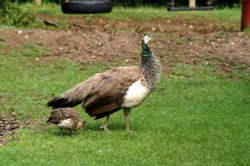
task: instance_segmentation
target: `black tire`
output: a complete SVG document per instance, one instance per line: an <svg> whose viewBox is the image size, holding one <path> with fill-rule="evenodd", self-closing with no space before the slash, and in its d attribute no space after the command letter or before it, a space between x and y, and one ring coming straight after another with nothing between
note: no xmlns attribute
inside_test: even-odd
<svg viewBox="0 0 250 166"><path fill-rule="evenodd" d="M61 4L61 8L63 12L63 13L74 14L79 14L84 13L82 14L99 13L107 13L112 11L112 3L108 1L68 1L70 2L63 3Z"/></svg>

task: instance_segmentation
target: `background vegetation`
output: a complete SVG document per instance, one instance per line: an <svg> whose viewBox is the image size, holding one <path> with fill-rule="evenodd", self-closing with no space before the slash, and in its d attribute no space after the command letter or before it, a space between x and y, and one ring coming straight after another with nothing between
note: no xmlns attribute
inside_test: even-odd
<svg viewBox="0 0 250 166"><path fill-rule="evenodd" d="M119 5L129 7L147 6L151 6L160 7L167 6L169 1L167 0L124 0L126 1L120 0L112 0L112 1L115 5ZM221 7L229 6L227 7L233 7L234 4L240 4L241 0L214 0L214 3L212 3L216 6ZM188 5L188 0L175 0L176 5ZM197 5L206 5L206 0L198 0L196 1Z"/></svg>
<svg viewBox="0 0 250 166"><path fill-rule="evenodd" d="M132 7L146 6L163 7L168 5L168 0L111 0L115 6ZM241 0L214 0L214 2L213 4L218 7L234 7L232 6L237 5L241 4ZM33 2L33 0L2 0L3 2L6 1L14 2L18 3L22 3ZM175 0L176 4L179 5L186 5L188 4L188 0ZM58 3L58 4L62 1L58 0L43 0L43 3ZM197 0L197 5L204 5L206 4L206 0ZM0 0L0 7L2 2Z"/></svg>
<svg viewBox="0 0 250 166"><path fill-rule="evenodd" d="M2 2L2 10L0 10L0 15L2 16L0 20L1 23L10 26L27 26L33 24L35 21L35 16L32 11L28 8L27 7L23 8L18 5L14 3L12 3L6 0L5 0L3 1Z"/></svg>

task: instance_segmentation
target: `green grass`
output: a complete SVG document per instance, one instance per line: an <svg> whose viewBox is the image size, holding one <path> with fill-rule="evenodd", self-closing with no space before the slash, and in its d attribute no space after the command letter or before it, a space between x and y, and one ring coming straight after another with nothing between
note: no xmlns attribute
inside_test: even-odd
<svg viewBox="0 0 250 166"><path fill-rule="evenodd" d="M141 19L145 20L150 19L172 19L177 17L186 18L190 18L190 16L194 16L200 18L204 18L204 17L212 19L233 20L239 20L241 16L241 9L239 8L235 8L231 9L227 8L223 9L219 9L208 11L179 11L175 12L171 11L167 11L167 8L163 6L162 8L145 7L133 8L113 7L113 9L111 13L101 14L81 14L75 15L63 14L59 5L51 4L46 4L41 7L33 7L33 10L40 14L46 14L58 16L66 16L82 17L80 16L89 17L100 17L98 16L106 17L110 19L116 19L120 20L129 19ZM31 4L27 4L28 7Z"/></svg>
<svg viewBox="0 0 250 166"><path fill-rule="evenodd" d="M167 11L166 8L152 8L148 7L142 8L143 7L139 8L114 8L113 12L105 16L116 19L125 19L129 18L138 19L160 19L158 18L167 19L172 19L177 17L186 18L190 18L190 16L194 16L200 18L204 18L204 17L212 19L219 19L217 18L224 19L239 19L240 17L240 9L237 8L233 9L224 9L208 11L181 11L175 12L171 11Z"/></svg>
<svg viewBox="0 0 250 166"><path fill-rule="evenodd" d="M250 27L248 27L244 29L244 33L245 32L248 34L250 34Z"/></svg>
<svg viewBox="0 0 250 166"><path fill-rule="evenodd" d="M166 7L158 8L147 7L131 8L114 7L111 13L99 14L63 14L60 8L60 6L56 5L45 5L38 8L33 8L36 13L48 15L53 15L59 17L61 17L65 19L69 17L74 17L83 18L86 23L93 21L96 18L107 18L112 25L114 21L121 20L121 21L130 19L143 21L152 20L164 20L173 21L173 24L177 20L184 20L188 21L192 24L196 24L195 20L206 20L210 23L219 22L226 29L239 29L240 22L241 18L241 8L236 8L230 9L228 8L211 10L209 11L176 11L178 12L171 11L167 11ZM61 22L62 26L65 27L66 22ZM131 31L131 29L126 29L126 28L122 31Z"/></svg>
<svg viewBox="0 0 250 166"><path fill-rule="evenodd" d="M35 56L27 56L20 54L18 50L8 51L3 40L0 44L0 99L1 113L14 110L19 116L19 120L21 124L28 119L33 120L33 125L20 129L14 137L7 136L6 139L11 139L15 141L8 142L6 147L0 148L0 160L2 166L51 165L150 165L188 165L192 166L199 165L220 165L241 166L250 164L250 111L250 85L249 74L243 74L240 79L230 79L225 75L221 76L217 73L212 72L208 65L200 66L181 65L174 67L172 76L163 74L161 82L157 89L151 94L141 106L132 110L130 124L133 132L127 134L124 129L123 115L121 111L116 113L111 116L110 132L99 132L99 127L104 120L94 120L87 116L81 108L77 107L83 118L88 122L85 130L75 132L73 136L61 136L56 126L44 124L50 112L45 105L47 101L95 73L108 69L105 65L97 63L86 66L79 66L72 61L64 60L42 63L36 58L44 55L43 49L36 45L26 46L20 50L27 52L35 52Z"/></svg>

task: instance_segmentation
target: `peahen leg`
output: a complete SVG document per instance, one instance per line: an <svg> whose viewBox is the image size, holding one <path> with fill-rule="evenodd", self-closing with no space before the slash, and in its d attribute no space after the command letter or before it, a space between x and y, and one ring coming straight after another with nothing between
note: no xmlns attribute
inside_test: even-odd
<svg viewBox="0 0 250 166"><path fill-rule="evenodd" d="M60 130L61 135L64 135L63 129L61 127Z"/></svg>
<svg viewBox="0 0 250 166"><path fill-rule="evenodd" d="M69 129L70 134L72 137L72 131L73 130Z"/></svg>
<svg viewBox="0 0 250 166"><path fill-rule="evenodd" d="M110 115L107 115L106 118L106 120L104 125L100 127L103 131L108 131L109 119Z"/></svg>
<svg viewBox="0 0 250 166"><path fill-rule="evenodd" d="M129 132L130 131L129 126L129 116L131 109L129 108L124 108L124 113L125 121L126 131Z"/></svg>

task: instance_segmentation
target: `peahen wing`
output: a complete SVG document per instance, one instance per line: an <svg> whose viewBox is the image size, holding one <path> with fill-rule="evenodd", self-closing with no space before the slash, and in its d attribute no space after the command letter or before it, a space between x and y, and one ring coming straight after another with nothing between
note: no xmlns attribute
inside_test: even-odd
<svg viewBox="0 0 250 166"><path fill-rule="evenodd" d="M143 76L143 69L139 67L118 67L103 73L102 78L98 85L89 93L85 100L83 104L83 106L86 110L86 111L90 116L98 118L101 118L119 110L123 101L123 98L130 85L131 85L138 80Z"/></svg>

